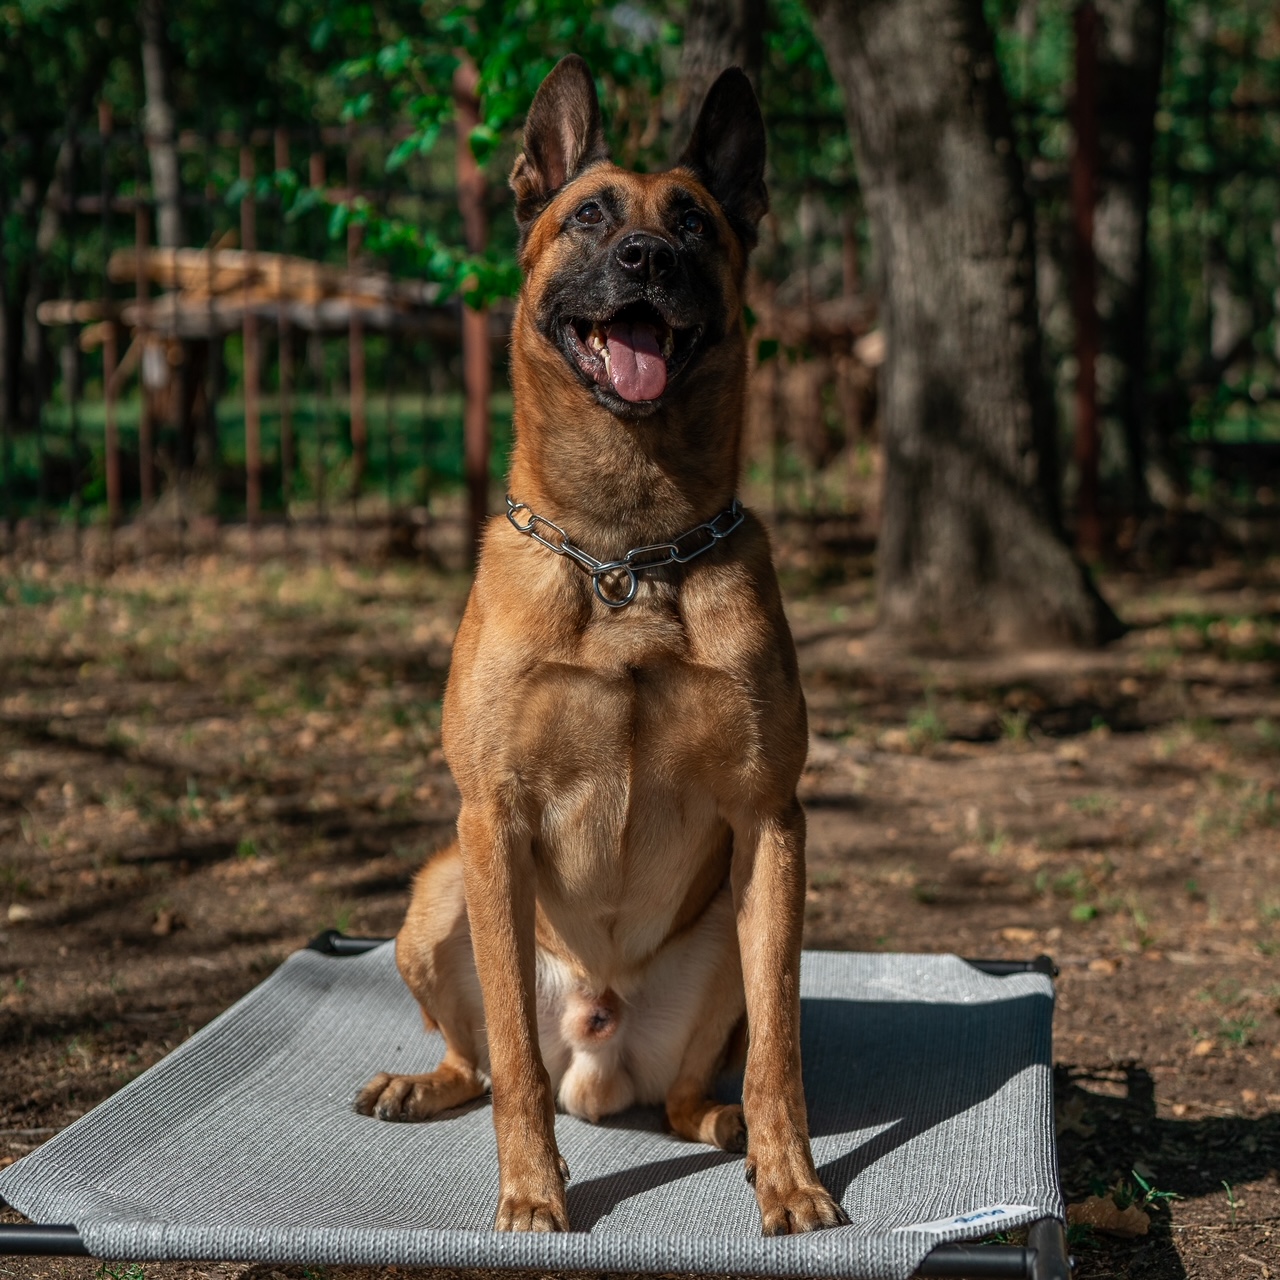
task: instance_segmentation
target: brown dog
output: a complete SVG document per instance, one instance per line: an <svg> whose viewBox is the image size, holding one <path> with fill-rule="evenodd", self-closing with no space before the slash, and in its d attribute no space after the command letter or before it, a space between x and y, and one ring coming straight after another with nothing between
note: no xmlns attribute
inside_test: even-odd
<svg viewBox="0 0 1280 1280"><path fill-rule="evenodd" d="M671 1129L689 1140L745 1152L766 1235L803 1231L847 1221L813 1168L800 1075L798 981L804 893L804 818L795 794L808 736L795 656L763 528L734 502L746 371L742 294L747 256L766 206L763 120L746 76L726 70L709 92L682 162L669 172L641 176L608 162L594 86L583 60L569 56L545 80L532 104L513 176L524 276L512 345L516 443L510 477L513 513L492 519L453 655L444 711L444 748L462 796L457 840L421 871L396 951L400 972L448 1047L440 1067L425 1076L376 1076L360 1094L357 1110L389 1120L422 1120L491 1090L501 1175L497 1230L566 1230L565 1167L555 1143L554 1107L593 1121L635 1103L664 1102ZM742 1108L711 1101L711 1085L738 1040L744 1013L749 1031Z"/></svg>

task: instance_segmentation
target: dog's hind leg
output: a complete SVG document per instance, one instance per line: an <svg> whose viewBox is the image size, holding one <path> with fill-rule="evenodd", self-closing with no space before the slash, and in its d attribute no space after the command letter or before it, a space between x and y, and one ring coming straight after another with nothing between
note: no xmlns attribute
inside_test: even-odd
<svg viewBox="0 0 1280 1280"><path fill-rule="evenodd" d="M440 1030L446 1042L446 1054L437 1069L421 1075L378 1074L361 1090L354 1107L359 1113L390 1121L421 1121L482 1095L488 1088L483 1003L475 966L466 910L459 852L456 843L433 857L416 877L410 908L396 942L396 960L402 976L419 1003L425 1028Z"/></svg>
<svg viewBox="0 0 1280 1280"><path fill-rule="evenodd" d="M710 1096L716 1078L739 1047L745 1014L745 993L729 897L725 892L724 901L713 903L699 928L707 930L715 950L700 957L706 968L687 976L697 984L697 1010L676 1077L667 1091L665 1102L667 1118L672 1130L689 1141L705 1143L732 1152L746 1151L746 1133L741 1105L716 1102Z"/></svg>

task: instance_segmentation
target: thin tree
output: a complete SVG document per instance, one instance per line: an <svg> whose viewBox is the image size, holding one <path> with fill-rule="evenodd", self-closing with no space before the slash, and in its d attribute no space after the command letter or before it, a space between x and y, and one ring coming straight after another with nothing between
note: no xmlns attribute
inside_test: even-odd
<svg viewBox="0 0 1280 1280"><path fill-rule="evenodd" d="M1010 114L981 0L902 0L875 4L811 0L818 34L845 100L860 180L879 260L882 322L887 342L882 391L886 475L877 566L881 627L906 642L953 647L1047 643L1096 644L1117 634L1121 626L1061 536L1054 415L1041 365L1031 210L1014 141Z"/></svg>
<svg viewBox="0 0 1280 1280"><path fill-rule="evenodd" d="M1103 353L1112 356L1101 372L1104 409L1110 409L1121 422L1128 455L1131 505L1141 511L1149 501L1146 480L1148 422L1146 380L1148 345L1148 230L1155 118L1163 65L1167 0L1095 0L1100 22L1098 61L1098 106L1100 167L1095 218L1095 252L1100 270L1098 302L1101 317Z"/></svg>

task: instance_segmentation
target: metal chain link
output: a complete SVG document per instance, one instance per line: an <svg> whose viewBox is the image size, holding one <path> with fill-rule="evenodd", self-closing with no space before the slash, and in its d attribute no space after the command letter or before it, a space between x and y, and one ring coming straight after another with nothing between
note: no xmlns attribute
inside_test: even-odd
<svg viewBox="0 0 1280 1280"><path fill-rule="evenodd" d="M518 532L528 535L556 554L572 559L591 575L596 597L609 608L622 608L631 603L637 593L639 573L674 563L684 564L707 551L734 532L744 521L744 510L736 496L730 506L711 519L680 534L670 541L631 548L620 560L600 561L573 543L566 531L551 521L535 513L525 504L506 495L507 519ZM606 594L602 581L605 576L616 573L627 574L626 588L621 598L612 598ZM702 542L685 551L687 540L702 536ZM527 521L523 524L518 517L519 512L527 513ZM540 527L550 531L549 535L539 531Z"/></svg>

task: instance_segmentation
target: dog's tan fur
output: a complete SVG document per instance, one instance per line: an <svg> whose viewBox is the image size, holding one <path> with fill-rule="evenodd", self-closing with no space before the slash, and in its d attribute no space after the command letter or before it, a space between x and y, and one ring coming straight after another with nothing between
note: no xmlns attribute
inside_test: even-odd
<svg viewBox="0 0 1280 1280"><path fill-rule="evenodd" d="M642 574L635 603L615 613L593 597L589 576L495 517L489 525L474 586L457 636L444 708L444 748L462 797L457 840L422 869L397 946L397 962L430 1027L439 1026L449 1048L440 1068L422 1077L378 1075L363 1091L357 1108L385 1119L421 1120L491 1089L501 1174L497 1229L568 1230L563 1167L554 1136L554 1105L593 1121L635 1103L664 1102L671 1127L688 1140L743 1150L767 1234L805 1230L844 1221L812 1166L800 1076L798 977L804 894L804 818L795 794L807 747L806 715L791 641L763 528L751 515L734 535L692 563ZM529 227L521 254L525 280L515 320L512 354L516 436L510 491L603 559L678 533L728 507L736 486L746 363L741 301L747 248L692 169L642 176L582 155L584 131L565 129L564 181ZM647 418L622 421L594 399L531 320L540 295L574 251L560 224L605 185L623 195L628 229L657 227L673 183L715 217L725 335ZM742 1108L710 1100L712 1082L734 1048L744 1015L749 1029ZM546 173L530 172L536 101L512 183L520 200L534 200ZM578 73L563 62L548 81Z"/></svg>

